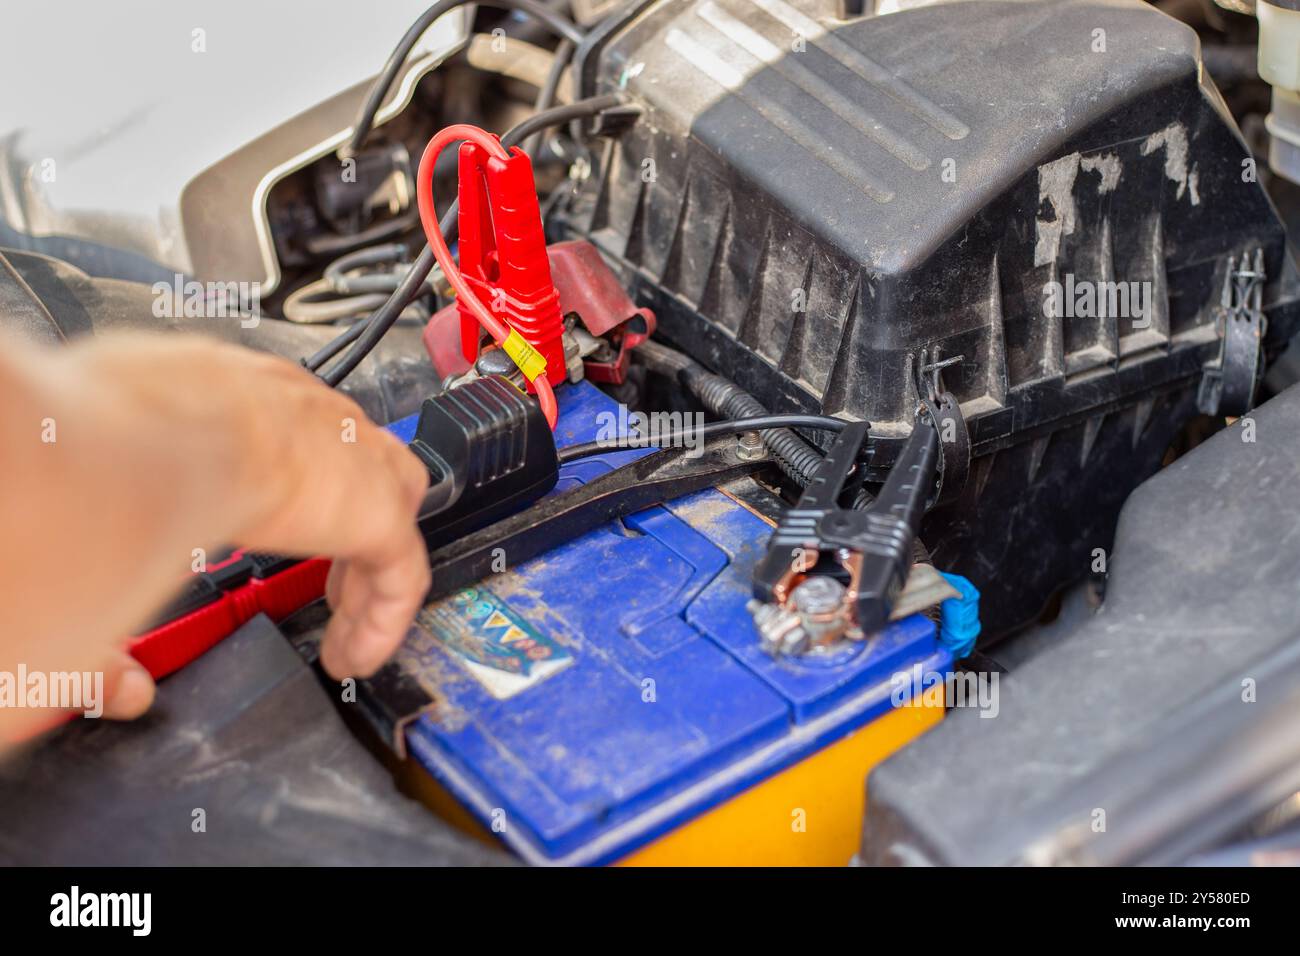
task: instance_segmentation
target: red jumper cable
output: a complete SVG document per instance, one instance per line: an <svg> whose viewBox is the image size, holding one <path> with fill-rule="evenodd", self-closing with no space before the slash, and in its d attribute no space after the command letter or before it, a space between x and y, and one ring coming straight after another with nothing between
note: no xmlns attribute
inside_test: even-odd
<svg viewBox="0 0 1300 956"><path fill-rule="evenodd" d="M565 376L559 296L552 282L529 158L520 148L507 151L496 137L475 126L460 124L444 128L431 139L420 161L417 179L417 202L423 229L436 259L456 293L462 321L462 349L471 361L476 357L479 337L474 323L482 327L520 369L539 402L549 424L554 429L558 412L552 384ZM460 232L461 268L454 261L441 232L433 198L433 172L442 149L455 142L463 142L459 159ZM491 301L490 309L480 292Z"/></svg>

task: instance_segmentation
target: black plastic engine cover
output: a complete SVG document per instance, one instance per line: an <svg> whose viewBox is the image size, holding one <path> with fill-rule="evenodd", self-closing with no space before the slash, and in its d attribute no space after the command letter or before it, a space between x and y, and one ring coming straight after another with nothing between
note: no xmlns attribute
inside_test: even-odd
<svg viewBox="0 0 1300 956"><path fill-rule="evenodd" d="M994 635L1036 614L1053 589L1088 572L1094 548L1109 548L1120 504L1135 485L1154 471L1177 429L1192 415L1203 367L1220 349L1216 310L1231 258L1260 248L1266 272L1267 352L1276 351L1296 327L1296 278L1279 220L1255 176L1248 150L1202 66L1194 31L1139 2L959 2L840 22L836 0L650 0L597 31L578 54L585 94L624 88L644 112L635 127L610 141L592 176L564 213L563 231L593 240L644 304L656 310L663 335L776 410L815 410L871 420L877 432L902 440L919 405L914 370L922 350L962 361L943 374L969 425L973 462L961 500L930 515L925 532L937 564L965 573L983 590L986 630ZM1150 304L1091 316L1074 289L1113 295L1120 282ZM1075 309L1047 296L1057 282Z"/></svg>

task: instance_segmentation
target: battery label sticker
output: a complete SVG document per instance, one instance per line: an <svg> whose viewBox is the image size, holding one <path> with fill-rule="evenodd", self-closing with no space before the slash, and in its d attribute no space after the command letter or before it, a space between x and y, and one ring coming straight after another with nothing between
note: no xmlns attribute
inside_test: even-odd
<svg viewBox="0 0 1300 956"><path fill-rule="evenodd" d="M486 587L464 589L422 611L422 621L436 639L497 699L506 699L538 683L572 663L572 654L519 616Z"/></svg>

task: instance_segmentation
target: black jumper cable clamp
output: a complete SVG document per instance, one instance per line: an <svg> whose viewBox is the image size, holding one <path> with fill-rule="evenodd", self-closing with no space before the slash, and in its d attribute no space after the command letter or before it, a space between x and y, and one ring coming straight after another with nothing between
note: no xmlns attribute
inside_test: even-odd
<svg viewBox="0 0 1300 956"><path fill-rule="evenodd" d="M852 423L840 433L801 497L783 516L754 575L754 599L749 605L764 649L772 655L797 655L834 648L844 641L861 641L884 629L906 581L922 516L937 494L939 430L925 405L876 499L864 511L851 507L871 455L869 422Z"/></svg>

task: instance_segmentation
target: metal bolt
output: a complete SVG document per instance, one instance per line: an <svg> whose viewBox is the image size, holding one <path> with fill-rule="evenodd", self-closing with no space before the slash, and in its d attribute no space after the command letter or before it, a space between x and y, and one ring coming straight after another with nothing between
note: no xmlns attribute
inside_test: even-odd
<svg viewBox="0 0 1300 956"><path fill-rule="evenodd" d="M760 646L765 652L774 657L784 653L787 645L799 642L803 633L798 616L776 605L771 605L755 600L750 600L747 605L760 636Z"/></svg>
<svg viewBox="0 0 1300 956"><path fill-rule="evenodd" d="M512 359L503 349L494 348L482 352L476 362L475 367L479 374L484 376L495 375L509 376L515 371L516 367Z"/></svg>
<svg viewBox="0 0 1300 956"><path fill-rule="evenodd" d="M747 461L755 460L762 457L764 453L764 445L760 434L756 431L748 431L741 434L738 441L737 454L740 459Z"/></svg>
<svg viewBox="0 0 1300 956"><path fill-rule="evenodd" d="M832 577L821 575L815 575L804 579L791 593L790 600L800 613L810 615L818 615L832 613L840 606L843 600L845 589L843 585Z"/></svg>

